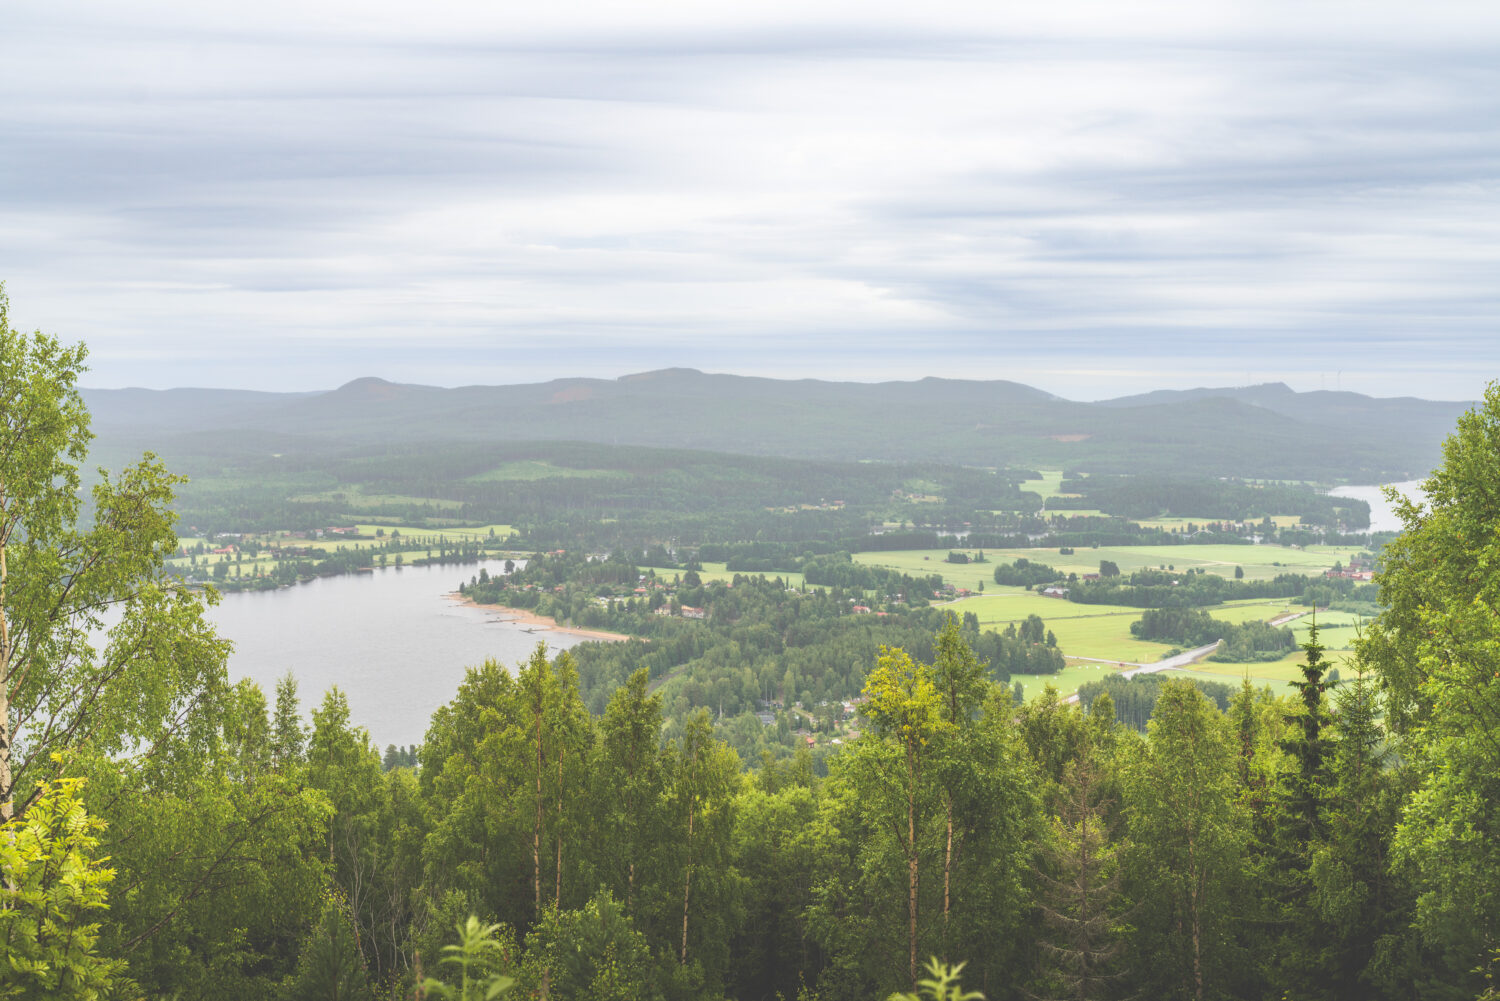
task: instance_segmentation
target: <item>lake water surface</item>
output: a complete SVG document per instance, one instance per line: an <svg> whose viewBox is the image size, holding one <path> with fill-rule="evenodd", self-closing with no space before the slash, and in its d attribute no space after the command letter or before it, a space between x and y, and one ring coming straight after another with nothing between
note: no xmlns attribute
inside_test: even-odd
<svg viewBox="0 0 1500 1001"><path fill-rule="evenodd" d="M221 635L236 644L228 664L231 680L247 677L259 683L272 703L276 681L289 670L297 679L304 713L319 703L328 687L336 685L347 694L353 723L367 728L377 747L420 743L433 710L452 699L467 669L491 657L510 667L528 658L540 640L554 653L583 641L580 637L541 629L529 634L521 623L502 621L503 608L478 608L459 604L448 595L485 567L492 574L502 572L503 560L456 565L409 567L325 578L275 591L225 594L209 615Z"/></svg>
<svg viewBox="0 0 1500 1001"><path fill-rule="evenodd" d="M1328 491L1331 496L1363 500L1370 504L1371 512L1371 531L1398 531L1402 529L1402 524L1395 514L1392 505L1385 499L1382 486L1343 486ZM1388 484L1404 496L1419 499L1421 495L1420 487L1421 479Z"/></svg>

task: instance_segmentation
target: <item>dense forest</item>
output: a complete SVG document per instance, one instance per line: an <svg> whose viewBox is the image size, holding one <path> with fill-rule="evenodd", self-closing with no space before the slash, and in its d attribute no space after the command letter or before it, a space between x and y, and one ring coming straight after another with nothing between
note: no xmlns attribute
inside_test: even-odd
<svg viewBox="0 0 1500 1001"><path fill-rule="evenodd" d="M152 455L97 483L85 519L79 490L89 419L75 388L83 350L12 330L0 323L0 996L51 998L309 999L314 998L873 999L914 988L931 956L987 998L1491 998L1500 938L1500 748L1500 627L1493 562L1500 557L1500 386L1461 421L1427 487L1428 505L1402 508L1406 531L1384 548L1377 586L1382 612L1357 641L1358 672L1335 684L1314 633L1291 689L1207 689L1183 681L1111 682L1084 704L1051 693L1019 705L1005 681L1027 657L1055 655L1040 619L998 636L927 606L933 582L823 558L805 590L759 574L716 585L619 556L591 564L541 559L507 582L473 581L475 598L560 603L642 631L643 639L473 668L414 748L379 752L336 690L315 695L309 728L290 676L272 692L226 678L226 647L202 617L212 591L190 589L162 565L177 548L171 507L176 478ZM738 741L753 702L816 703L852 703L839 749L819 759L783 738ZM695 664L731 657L739 685L694 694ZM650 658L672 643L696 648L673 673ZM674 598L636 589L671 572ZM1197 629L1200 618L1164 616L1161 628Z"/></svg>

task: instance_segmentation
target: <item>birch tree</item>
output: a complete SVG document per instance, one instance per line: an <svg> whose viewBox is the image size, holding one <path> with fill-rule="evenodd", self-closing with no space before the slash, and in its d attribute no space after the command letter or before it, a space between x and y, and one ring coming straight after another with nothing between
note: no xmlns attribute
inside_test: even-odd
<svg viewBox="0 0 1500 1001"><path fill-rule="evenodd" d="M170 507L174 485L182 481L150 454L115 477L102 472L92 490L90 523L82 525L81 474L91 433L76 380L84 369L85 350L40 333L25 334L10 328L6 299L0 289L0 823L23 813L45 783L59 777L67 758L57 752L83 747L110 756L147 755L195 727L210 727L209 714L196 712L223 692L228 643L215 636L202 614L213 593L193 593L169 574L164 562L178 547Z"/></svg>

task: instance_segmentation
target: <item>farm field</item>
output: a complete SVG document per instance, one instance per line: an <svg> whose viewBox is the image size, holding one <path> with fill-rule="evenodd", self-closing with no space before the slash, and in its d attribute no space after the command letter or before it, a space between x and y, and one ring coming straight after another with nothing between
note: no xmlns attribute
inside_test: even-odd
<svg viewBox="0 0 1500 1001"><path fill-rule="evenodd" d="M1180 571L1200 567L1208 572L1232 578L1236 566L1242 567L1248 580L1270 579L1287 572L1318 574L1331 567L1335 561L1349 559L1348 547L1321 552L1278 546L1206 545L1107 547L1080 549L1070 556L1060 554L1056 548L985 549L986 564L952 564L945 562L948 550L902 550L853 554L856 562L893 568L909 574L940 574L956 587L973 587L977 576L991 580L995 564L1022 558L1049 565L1064 573L1098 573L1100 560L1112 560L1125 575L1139 569L1170 566Z"/></svg>
<svg viewBox="0 0 1500 1001"><path fill-rule="evenodd" d="M701 562L700 578L705 584L717 581L731 583L736 572L728 572L726 562ZM789 587L801 587L805 580L801 573L779 571L777 572L757 572L749 576L764 576L772 581L778 577L786 580ZM656 568L655 572L659 578L669 581L675 576L686 572L679 570ZM643 567L642 572L648 569Z"/></svg>
<svg viewBox="0 0 1500 1001"><path fill-rule="evenodd" d="M1237 685L1247 676L1255 687L1269 686L1278 694L1289 694L1288 682L1301 679L1299 667L1305 654L1300 650L1295 654L1275 663L1254 663L1246 664L1199 662L1190 669L1176 669L1160 672L1163 677L1192 679ZM1079 664L1071 664L1062 671L1049 675L1016 675L1011 680L1022 682L1026 700L1039 696L1047 684L1054 685L1065 697L1075 693L1082 684L1120 671L1108 665ZM1340 667L1343 675L1352 676L1351 672L1345 664L1346 652L1329 652L1330 665Z"/></svg>
<svg viewBox="0 0 1500 1001"><path fill-rule="evenodd" d="M1130 626L1144 611L1133 606L1077 604L1054 598L1046 598L1023 589L997 587L992 591L943 605L958 614L975 613L983 629L1002 629L1009 623L1018 623L1033 613L1040 616L1057 637L1059 646L1067 656L1150 664L1159 660L1171 649L1171 645L1138 639L1131 635ZM1206 608L1213 617L1229 622L1266 621L1294 608L1282 599L1254 599Z"/></svg>
<svg viewBox="0 0 1500 1001"><path fill-rule="evenodd" d="M1118 673L1118 669L1107 665L1087 664L1070 664L1061 671L1047 675L1012 675L1011 684L1019 682L1023 685L1024 698L1029 701L1039 696L1048 684L1058 689L1064 698L1075 693L1081 685L1087 682L1099 680L1108 675Z"/></svg>
<svg viewBox="0 0 1500 1001"><path fill-rule="evenodd" d="M1042 479L1023 481L1020 485L1019 490L1034 492L1038 494L1045 500L1055 496L1067 496L1060 492L1060 485L1064 475L1062 470L1038 470Z"/></svg>
<svg viewBox="0 0 1500 1001"><path fill-rule="evenodd" d="M1200 663L1192 670L1178 670L1162 672L1164 677L1183 678L1211 682L1223 683L1238 687L1247 674L1244 668L1250 668L1248 675L1251 685L1257 689L1269 686L1274 694L1291 695L1295 692L1287 685L1292 679L1300 679L1300 673L1294 670L1265 670L1275 665L1254 664L1246 665L1217 665L1226 668L1240 668L1234 672L1218 672L1206 670Z"/></svg>

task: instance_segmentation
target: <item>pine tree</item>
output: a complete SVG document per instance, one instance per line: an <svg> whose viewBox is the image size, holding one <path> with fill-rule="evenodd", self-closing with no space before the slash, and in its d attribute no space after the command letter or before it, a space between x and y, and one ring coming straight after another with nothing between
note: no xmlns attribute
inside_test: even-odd
<svg viewBox="0 0 1500 1001"><path fill-rule="evenodd" d="M1046 928L1039 942L1048 971L1046 987L1048 995L1068 1001L1089 1001L1106 997L1121 974L1116 965L1123 946L1121 939L1119 846L1114 843L1108 818L1115 804L1109 796L1100 754L1089 741L1066 770L1058 816L1054 817L1037 874L1041 890L1039 905Z"/></svg>
<svg viewBox="0 0 1500 1001"><path fill-rule="evenodd" d="M277 681L275 706L271 734L273 763L279 771L304 762L307 732L302 720L295 677L289 672Z"/></svg>

